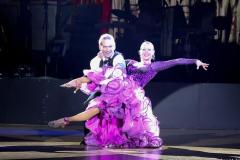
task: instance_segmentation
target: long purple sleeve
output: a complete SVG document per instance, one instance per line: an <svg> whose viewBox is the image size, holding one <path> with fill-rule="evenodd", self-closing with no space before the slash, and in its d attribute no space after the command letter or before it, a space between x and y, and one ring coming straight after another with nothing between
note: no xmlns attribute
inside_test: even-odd
<svg viewBox="0 0 240 160"><path fill-rule="evenodd" d="M177 58L179 59L175 59L166 61L160 61L154 62L151 64L151 68L156 71L160 71L168 69L177 65L182 65L195 64L197 60L198 59L193 59L181 58Z"/></svg>
<svg viewBox="0 0 240 160"><path fill-rule="evenodd" d="M149 65L144 66L142 67L138 67L133 64L135 63L139 63L135 61L131 61L128 66L128 75L132 77L139 85L143 87L153 78L154 78L159 71L165 70L178 65L182 65L195 64L197 60L198 59L177 58L179 59L175 59L166 61L160 61L154 62Z"/></svg>

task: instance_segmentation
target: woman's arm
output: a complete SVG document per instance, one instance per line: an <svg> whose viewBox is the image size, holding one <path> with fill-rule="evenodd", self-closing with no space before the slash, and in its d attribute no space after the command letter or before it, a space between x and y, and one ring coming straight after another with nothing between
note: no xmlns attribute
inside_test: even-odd
<svg viewBox="0 0 240 160"><path fill-rule="evenodd" d="M168 69L178 65L183 65L196 64L197 66L197 68L198 70L201 65L203 68L203 69L207 70L207 68L209 64L201 62L200 60L196 59L179 58L177 59L176 59L165 61L161 61L153 62L151 65L152 69L158 71L160 71Z"/></svg>
<svg viewBox="0 0 240 160"><path fill-rule="evenodd" d="M86 83L90 82L90 79L87 78L89 77L83 76L82 77L74 79L66 83L61 85L61 87L72 88L79 88L77 89L81 88L82 83Z"/></svg>

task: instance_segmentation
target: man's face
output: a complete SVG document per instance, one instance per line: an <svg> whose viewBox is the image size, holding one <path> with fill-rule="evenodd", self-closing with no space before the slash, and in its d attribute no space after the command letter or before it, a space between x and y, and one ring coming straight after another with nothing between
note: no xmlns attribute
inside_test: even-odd
<svg viewBox="0 0 240 160"><path fill-rule="evenodd" d="M101 52L104 57L104 58L108 58L112 56L114 52L114 48L115 50L114 46L114 42L112 40L106 39L104 41L103 39L99 47L99 48Z"/></svg>

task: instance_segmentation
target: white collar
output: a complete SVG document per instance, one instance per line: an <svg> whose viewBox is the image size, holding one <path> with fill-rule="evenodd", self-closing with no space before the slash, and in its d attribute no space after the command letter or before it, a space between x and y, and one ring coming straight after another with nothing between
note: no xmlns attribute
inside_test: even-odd
<svg viewBox="0 0 240 160"><path fill-rule="evenodd" d="M115 52L113 50L113 54L109 57L107 58L103 57L102 60L104 61L110 59L114 56Z"/></svg>

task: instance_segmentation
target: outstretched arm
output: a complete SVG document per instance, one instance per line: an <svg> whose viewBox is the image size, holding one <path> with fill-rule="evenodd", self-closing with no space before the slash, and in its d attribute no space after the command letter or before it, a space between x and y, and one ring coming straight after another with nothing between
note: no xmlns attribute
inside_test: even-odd
<svg viewBox="0 0 240 160"><path fill-rule="evenodd" d="M201 65L205 71L206 69L207 71L207 68L209 64L204 63L197 59L193 59L181 58L177 58L179 59L175 59L166 61L161 61L153 62L151 65L152 69L158 71L160 71L168 69L177 65L183 65L196 64L197 66L197 68L198 70Z"/></svg>
<svg viewBox="0 0 240 160"><path fill-rule="evenodd" d="M61 85L61 87L72 88L76 88L77 89L81 88L82 83L87 83L91 81L85 76L82 76L82 77L74 79L66 83Z"/></svg>

